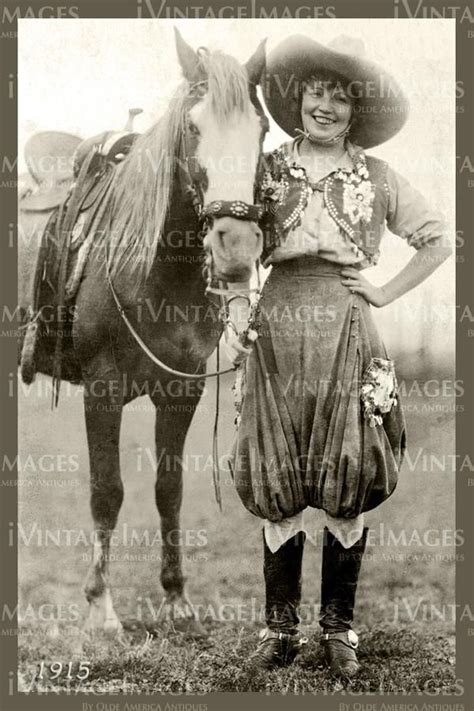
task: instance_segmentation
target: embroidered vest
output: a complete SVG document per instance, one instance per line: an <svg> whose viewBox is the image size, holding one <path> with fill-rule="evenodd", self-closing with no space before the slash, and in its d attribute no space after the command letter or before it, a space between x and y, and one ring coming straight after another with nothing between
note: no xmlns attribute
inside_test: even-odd
<svg viewBox="0 0 474 711"><path fill-rule="evenodd" d="M264 235L264 246L262 258L266 259L274 248L284 243L287 234L301 223L302 216L314 189L323 191L324 204L331 217L350 240L356 256L364 255L370 263L375 263L378 257L380 241L384 231L389 198L386 180L387 162L373 157L367 157L363 151L352 146L353 172L339 168L314 185L310 182L304 168L295 163L288 151L288 143L263 157L263 174L257 189L257 201L263 205L264 213L260 225Z"/></svg>

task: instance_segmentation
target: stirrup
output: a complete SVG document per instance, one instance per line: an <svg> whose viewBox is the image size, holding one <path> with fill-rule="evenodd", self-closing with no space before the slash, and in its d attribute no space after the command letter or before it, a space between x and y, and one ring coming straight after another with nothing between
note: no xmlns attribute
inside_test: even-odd
<svg viewBox="0 0 474 711"><path fill-rule="evenodd" d="M356 650L359 645L358 635L351 629L343 632L327 632L323 633L321 645L324 647L325 656L331 672L339 676L348 677L353 677L358 673L360 666L357 659Z"/></svg>
<svg viewBox="0 0 474 711"><path fill-rule="evenodd" d="M287 632L276 631L268 628L263 628L259 634L259 642L256 651L251 655L250 660L258 668L270 670L279 667L291 664L304 645L308 642L308 638L297 632L292 634Z"/></svg>

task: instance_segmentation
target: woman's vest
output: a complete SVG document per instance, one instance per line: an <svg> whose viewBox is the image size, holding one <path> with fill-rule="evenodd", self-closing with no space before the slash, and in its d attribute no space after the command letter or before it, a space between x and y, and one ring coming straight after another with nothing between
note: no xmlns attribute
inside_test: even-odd
<svg viewBox="0 0 474 711"><path fill-rule="evenodd" d="M386 180L387 162L365 155L363 150L349 143L347 149L355 167L352 172L342 169L337 169L316 183L311 183L304 168L296 163L291 154L292 143L288 143L262 157L261 177L258 183L256 199L263 206L264 212L260 223L264 236L263 261L267 258L275 247L283 244L288 233L300 224L303 213L314 190L323 192L324 204L330 216L351 241L356 256L364 255L371 263L377 260L381 238L384 232L389 200L388 184Z"/></svg>

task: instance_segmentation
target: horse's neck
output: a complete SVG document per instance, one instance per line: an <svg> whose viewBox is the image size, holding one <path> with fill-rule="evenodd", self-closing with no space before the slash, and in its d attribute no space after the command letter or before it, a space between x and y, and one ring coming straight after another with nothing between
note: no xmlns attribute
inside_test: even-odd
<svg viewBox="0 0 474 711"><path fill-rule="evenodd" d="M158 248L149 283L155 284L160 292L164 290L184 299L200 294L204 297L205 283L203 275L203 261L204 255L198 219L190 199L183 195L179 180L175 178L167 217L164 227L161 242Z"/></svg>

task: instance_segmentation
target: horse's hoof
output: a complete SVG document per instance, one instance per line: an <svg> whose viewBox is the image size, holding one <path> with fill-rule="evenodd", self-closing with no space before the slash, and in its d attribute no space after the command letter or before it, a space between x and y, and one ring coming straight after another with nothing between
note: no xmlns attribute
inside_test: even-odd
<svg viewBox="0 0 474 711"><path fill-rule="evenodd" d="M94 637L105 636L109 638L119 637L123 635L123 626L118 618L110 618L103 620L104 619L97 620L96 616L92 613L86 621L83 631L90 637Z"/></svg>
<svg viewBox="0 0 474 711"><path fill-rule="evenodd" d="M123 626L118 618L106 619L103 626L103 630L106 636L111 637L122 636L123 632Z"/></svg>
<svg viewBox="0 0 474 711"><path fill-rule="evenodd" d="M174 630L182 633L188 636L194 637L198 638L207 637L209 633L207 631L198 618L187 618L185 619L181 619L173 620L171 624Z"/></svg>
<svg viewBox="0 0 474 711"><path fill-rule="evenodd" d="M180 632L187 635L197 637L207 637L208 633L200 621L198 615L188 600L180 597L166 600L163 606L161 618L170 631Z"/></svg>
<svg viewBox="0 0 474 711"><path fill-rule="evenodd" d="M123 628L120 622L117 624L111 621L110 622L106 621L100 626L91 625L86 623L83 630L86 639L91 642L106 643L114 641L124 641L125 637Z"/></svg>
<svg viewBox="0 0 474 711"><path fill-rule="evenodd" d="M105 589L102 594L97 597L91 598L89 604L89 613L85 624L84 631L90 635L103 634L110 638L122 635L123 628L119 618L115 612L112 602L111 594L109 589Z"/></svg>

